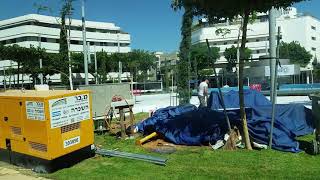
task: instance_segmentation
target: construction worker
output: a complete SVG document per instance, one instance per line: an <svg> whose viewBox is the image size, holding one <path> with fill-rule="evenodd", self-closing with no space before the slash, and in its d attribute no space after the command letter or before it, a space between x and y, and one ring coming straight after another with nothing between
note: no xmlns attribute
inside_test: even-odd
<svg viewBox="0 0 320 180"><path fill-rule="evenodd" d="M198 97L200 102L200 106L198 107L205 107L207 106L208 94L208 86L209 80L205 78L200 84L198 90Z"/></svg>

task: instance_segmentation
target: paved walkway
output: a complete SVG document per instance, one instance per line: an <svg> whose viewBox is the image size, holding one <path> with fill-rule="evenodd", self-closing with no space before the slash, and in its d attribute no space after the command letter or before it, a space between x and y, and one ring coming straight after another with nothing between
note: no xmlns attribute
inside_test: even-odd
<svg viewBox="0 0 320 180"><path fill-rule="evenodd" d="M5 165L1 164L0 167L0 180L45 180L45 178L40 177L36 177L28 175L21 174L20 172L12 168L8 167L2 167Z"/></svg>

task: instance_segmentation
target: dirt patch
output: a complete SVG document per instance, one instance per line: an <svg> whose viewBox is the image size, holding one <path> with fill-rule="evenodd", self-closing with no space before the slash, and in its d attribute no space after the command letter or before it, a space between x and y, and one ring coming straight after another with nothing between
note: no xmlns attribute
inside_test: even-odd
<svg viewBox="0 0 320 180"><path fill-rule="evenodd" d="M206 148L210 149L210 147L208 146L193 146L177 145L173 144L162 139L154 139L154 140L146 142L146 143L142 145L142 147L148 150L153 152L164 153L172 153L179 150L188 149L193 149Z"/></svg>

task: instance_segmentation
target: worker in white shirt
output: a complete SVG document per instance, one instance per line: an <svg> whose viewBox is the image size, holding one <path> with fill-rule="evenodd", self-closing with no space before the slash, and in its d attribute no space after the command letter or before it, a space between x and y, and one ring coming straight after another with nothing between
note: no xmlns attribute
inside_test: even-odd
<svg viewBox="0 0 320 180"><path fill-rule="evenodd" d="M208 79L204 79L200 84L199 86L198 93L198 97L200 102L200 106L198 107L205 107L207 106L208 94L208 85L209 81Z"/></svg>

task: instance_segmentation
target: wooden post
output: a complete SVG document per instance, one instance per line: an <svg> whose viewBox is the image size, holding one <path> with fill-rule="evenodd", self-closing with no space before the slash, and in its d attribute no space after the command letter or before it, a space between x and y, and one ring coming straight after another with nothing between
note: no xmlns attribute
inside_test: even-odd
<svg viewBox="0 0 320 180"><path fill-rule="evenodd" d="M121 138L123 138L123 140L126 136L124 122L124 112L122 107L120 108L119 109L120 119L121 133Z"/></svg>
<svg viewBox="0 0 320 180"><path fill-rule="evenodd" d="M131 135L135 134L134 133L134 125L133 127L134 123L134 117L132 109L132 106L129 106L130 114L130 118L131 130L130 128L131 132Z"/></svg>

